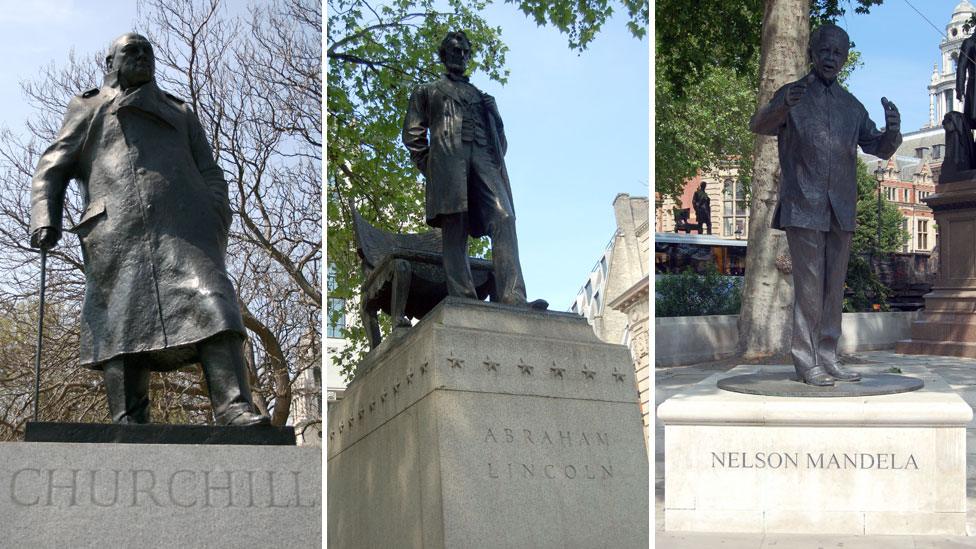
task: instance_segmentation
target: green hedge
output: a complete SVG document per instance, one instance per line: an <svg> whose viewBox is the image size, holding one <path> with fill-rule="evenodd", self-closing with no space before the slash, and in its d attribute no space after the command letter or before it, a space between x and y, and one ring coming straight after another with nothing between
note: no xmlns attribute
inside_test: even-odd
<svg viewBox="0 0 976 549"><path fill-rule="evenodd" d="M705 274L697 274L689 269L679 275L662 275L657 280L655 288L655 315L659 317L718 315L731 315L740 313L743 278L721 276L713 264Z"/></svg>

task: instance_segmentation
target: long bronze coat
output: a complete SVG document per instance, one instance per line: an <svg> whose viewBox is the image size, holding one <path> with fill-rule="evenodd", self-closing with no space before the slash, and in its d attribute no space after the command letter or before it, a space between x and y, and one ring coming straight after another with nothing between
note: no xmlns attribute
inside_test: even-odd
<svg viewBox="0 0 976 549"><path fill-rule="evenodd" d="M80 341L80 362L95 367L123 353L151 352L159 361L149 364L157 370L179 366L170 358L186 355L187 346L226 330L245 334L235 292L224 265L230 216L227 185L195 114L183 101L162 92L152 81L127 94L109 85L72 98L59 135L40 159L32 184L31 232L46 227L61 229L65 188L72 178L79 184L85 210L77 225L69 229L81 240L86 278Z"/></svg>
<svg viewBox="0 0 976 549"><path fill-rule="evenodd" d="M403 127L402 139L415 164L426 177L426 222L433 227L441 227L439 215L469 212L467 185L468 171L468 161L462 140L463 107L454 83L445 76L438 80L418 86L412 93ZM486 111L485 124L494 143L501 174L500 191L507 195L509 205L514 203L503 158L507 145L500 115L495 111L489 115ZM471 215L469 231L475 237L487 235L487 229L478 217Z"/></svg>

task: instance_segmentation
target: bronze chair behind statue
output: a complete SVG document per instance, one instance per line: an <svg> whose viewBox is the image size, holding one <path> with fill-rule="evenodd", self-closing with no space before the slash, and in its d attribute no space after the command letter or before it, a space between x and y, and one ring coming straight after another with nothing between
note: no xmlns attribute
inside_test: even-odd
<svg viewBox="0 0 976 549"><path fill-rule="evenodd" d="M353 206L352 211L358 254L362 262L364 281L362 288L360 308L371 350L380 344L381 338L377 314L381 310L391 316L394 331L411 327L410 318L422 318L448 295L443 267L441 230L437 229L417 234L398 234L379 229L367 223ZM494 279L491 261L470 257L469 262L478 298L484 299L494 294Z"/></svg>

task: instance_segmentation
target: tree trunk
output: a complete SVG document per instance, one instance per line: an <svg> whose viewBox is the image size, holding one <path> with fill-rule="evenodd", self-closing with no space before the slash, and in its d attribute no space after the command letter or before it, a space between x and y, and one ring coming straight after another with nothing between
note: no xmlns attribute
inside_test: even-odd
<svg viewBox="0 0 976 549"><path fill-rule="evenodd" d="M739 350L747 359L786 352L791 336L793 291L791 275L785 272L789 263L785 232L770 228L777 199L780 175L776 137L760 136L756 139L754 153L755 162L751 189L751 204L745 281L739 322ZM765 0L762 36L758 107L766 104L778 88L791 81L799 79L808 67L806 52L809 38L809 0Z"/></svg>

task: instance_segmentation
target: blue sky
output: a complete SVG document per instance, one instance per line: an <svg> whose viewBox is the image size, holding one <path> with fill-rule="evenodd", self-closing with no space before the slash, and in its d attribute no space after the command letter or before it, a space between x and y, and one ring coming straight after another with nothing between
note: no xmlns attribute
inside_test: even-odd
<svg viewBox="0 0 976 549"><path fill-rule="evenodd" d="M939 44L952 13L959 0L909 0L938 30L928 23L903 0L886 0L884 4L872 8L869 15L848 14L837 22L848 31L865 64L854 72L848 89L864 104L873 120L883 127L883 111L879 99L884 96L896 103L902 116L902 132L915 131L928 122L929 110L928 87L934 64L940 62Z"/></svg>
<svg viewBox="0 0 976 549"><path fill-rule="evenodd" d="M475 72L471 82L495 96L503 119L509 146L506 160L513 190L522 265L529 299L546 298L554 310L567 310L616 229L611 202L618 193L647 197L649 145L648 136L648 39L639 40L629 35L622 17L609 21L593 43L582 54L569 50L565 37L549 27L537 27L512 5L493 5L486 14L489 23L503 27L503 39L510 49L506 57L511 74L505 87L493 83Z"/></svg>
<svg viewBox="0 0 976 549"><path fill-rule="evenodd" d="M21 0L0 0L0 56L4 61L0 65L0 104L5 105L0 115L0 123L16 131L22 127L31 110L24 103L19 83L38 74L42 67L54 62L63 62L72 48L80 55L103 51L114 38L131 30L136 19L135 2L120 0L49 0L28 2Z"/></svg>

